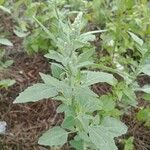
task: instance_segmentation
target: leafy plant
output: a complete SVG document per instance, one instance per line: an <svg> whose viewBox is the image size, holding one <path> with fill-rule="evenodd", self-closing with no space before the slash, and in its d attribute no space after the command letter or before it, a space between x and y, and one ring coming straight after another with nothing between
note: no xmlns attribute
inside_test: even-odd
<svg viewBox="0 0 150 150"><path fill-rule="evenodd" d="M131 137L126 140L125 141L125 145L124 150L134 150L134 146L133 142L134 138L132 137Z"/></svg>
<svg viewBox="0 0 150 150"><path fill-rule="evenodd" d="M61 146L68 142L70 143L70 145L78 150L93 149L116 150L117 148L114 141L114 138L126 133L127 127L119 120L109 115L102 116L102 112L104 105L98 95L91 90L90 86L96 83L104 82L112 86L116 85L117 81L112 74L100 71L101 72L84 69L94 64L91 58L93 53L90 49L83 51L84 47L90 47L90 41L94 41L96 37L92 34L97 33L102 31L94 31L83 33L81 32L83 28L82 13L80 12L75 19L73 23L70 21L66 21L59 18L59 33L55 36L53 41L57 47L57 51L55 50L51 50L44 56L54 61L53 62L52 72L53 76L40 73L42 79L45 83L38 83L28 88L19 95L13 103L19 103L34 102L46 98L50 98L54 100L58 100L63 103L57 108L57 113L64 113L64 120L62 124L49 130L41 136L39 140L39 144L49 146ZM45 31L51 36L51 33L37 20L36 20ZM68 141L68 134L74 135L72 139Z"/></svg>
<svg viewBox="0 0 150 150"><path fill-rule="evenodd" d="M137 114L137 119L142 122L145 122L145 126L146 126L150 127L150 108L144 108L140 110Z"/></svg>

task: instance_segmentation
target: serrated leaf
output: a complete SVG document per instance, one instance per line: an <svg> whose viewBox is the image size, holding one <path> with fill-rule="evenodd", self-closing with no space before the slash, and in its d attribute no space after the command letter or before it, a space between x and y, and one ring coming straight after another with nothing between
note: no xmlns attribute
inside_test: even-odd
<svg viewBox="0 0 150 150"><path fill-rule="evenodd" d="M127 126L119 120L116 119L111 117L105 117L103 120L101 125L105 127L108 132L110 132L110 136L115 137L117 137L121 135L126 133L127 131Z"/></svg>
<svg viewBox="0 0 150 150"><path fill-rule="evenodd" d="M58 93L56 89L56 88L53 87L49 85L41 83L38 83L32 86L27 88L26 90L19 94L19 95L14 102L15 103L22 103L31 102L35 102L41 100L45 98L50 98L56 96Z"/></svg>
<svg viewBox="0 0 150 150"><path fill-rule="evenodd" d="M13 45L8 39L4 38L0 38L0 44L7 46L13 46Z"/></svg>
<svg viewBox="0 0 150 150"><path fill-rule="evenodd" d="M137 35L133 33L128 31L128 32L134 41L141 46L143 45L143 40L137 36Z"/></svg>
<svg viewBox="0 0 150 150"><path fill-rule="evenodd" d="M92 112L96 110L100 110L102 108L102 104L97 97L99 96L96 94L87 87L79 87L75 89L74 93L76 101L78 101L78 104L79 102L83 110L90 112Z"/></svg>
<svg viewBox="0 0 150 150"><path fill-rule="evenodd" d="M98 83L102 82L100 83L107 83L111 85L114 85L116 83L116 79L114 78L112 74L107 73L103 72L88 71L86 71L82 72L86 74L86 76L82 84L84 86L88 86Z"/></svg>
<svg viewBox="0 0 150 150"><path fill-rule="evenodd" d="M38 143L38 144L48 146L61 146L65 144L67 142L68 132L67 132L63 129L59 127L52 127L54 128L50 129L47 131L39 138Z"/></svg>
<svg viewBox="0 0 150 150"><path fill-rule="evenodd" d="M114 141L109 135L110 134L106 132L103 128L94 126L95 127L89 127L89 135L90 139L94 145L95 145L97 149L104 150L117 150L117 148Z"/></svg>
<svg viewBox="0 0 150 150"><path fill-rule="evenodd" d="M40 75L42 78L42 80L46 83L44 84L50 85L56 88L57 90L58 91L62 93L64 93L62 94L66 97L69 97L71 95L72 91L70 87L69 88L68 84L64 83L66 82L60 81L59 80L55 78L50 75L45 75L47 74L40 73Z"/></svg>
<svg viewBox="0 0 150 150"><path fill-rule="evenodd" d="M117 137L121 135L126 133L127 132L127 128L123 123L118 120L114 118L109 117L105 117L101 125L99 126L93 126L89 127L88 132L89 130L89 136L94 145L99 149L108 150L117 150L117 148L114 141L114 137Z"/></svg>

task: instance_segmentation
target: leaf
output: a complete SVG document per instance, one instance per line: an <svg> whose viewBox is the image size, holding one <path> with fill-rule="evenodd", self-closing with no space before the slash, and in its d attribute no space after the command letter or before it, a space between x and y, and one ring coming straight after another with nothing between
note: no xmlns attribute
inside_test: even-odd
<svg viewBox="0 0 150 150"><path fill-rule="evenodd" d="M61 74L65 71L64 70L62 67L59 67L61 66L55 63L51 63L51 68L53 77L60 79Z"/></svg>
<svg viewBox="0 0 150 150"><path fill-rule="evenodd" d="M104 130L102 129L104 128L94 126L93 127L89 127L89 135L90 139L92 142L97 148L97 149L104 150L117 150L117 148L114 141L109 135L109 133L108 133Z"/></svg>
<svg viewBox="0 0 150 150"><path fill-rule="evenodd" d="M126 140L125 141L125 146L124 150L134 150L134 144L133 143L134 139L135 138L131 137Z"/></svg>
<svg viewBox="0 0 150 150"><path fill-rule="evenodd" d="M48 54L45 55L45 57L56 61L56 62L60 62L60 63L64 64L64 62L65 58L62 56L64 55L62 55L56 51L52 50L50 50Z"/></svg>
<svg viewBox="0 0 150 150"><path fill-rule="evenodd" d="M43 25L40 21L33 16L33 18L40 26L44 31L46 33L48 33L46 34L50 36L48 37L54 41L52 42L56 42L55 36Z"/></svg>
<svg viewBox="0 0 150 150"><path fill-rule="evenodd" d="M74 130L75 120L73 116L70 116L66 117L61 125L62 127L70 130Z"/></svg>
<svg viewBox="0 0 150 150"><path fill-rule="evenodd" d="M27 88L26 90L19 94L19 95L14 102L15 103L22 103L31 102L35 102L45 98L50 98L56 96L58 94L56 88L53 87L49 85L41 83L38 83L32 86Z"/></svg>
<svg viewBox="0 0 150 150"><path fill-rule="evenodd" d="M0 6L0 9L5 12L11 14L11 13L10 9L7 8L3 6Z"/></svg>
<svg viewBox="0 0 150 150"><path fill-rule="evenodd" d="M101 125L105 127L108 132L110 132L110 136L115 137L117 137L121 135L126 133L127 131L127 126L119 120L111 117L105 117L103 120Z"/></svg>
<svg viewBox="0 0 150 150"><path fill-rule="evenodd" d="M89 127L88 132L89 130L89 136L94 145L98 148L96 149L111 150L117 150L117 148L114 141L114 137L117 137L121 135L126 133L127 132L127 128L123 123L116 119L111 117L105 117L100 126L93 126Z"/></svg>
<svg viewBox="0 0 150 150"><path fill-rule="evenodd" d="M94 92L89 89L89 87L77 87L74 92L75 98L76 100L81 106L84 111L91 112L98 110L100 110L102 108L102 104L97 97L98 97L98 95L94 93Z"/></svg>
<svg viewBox="0 0 150 150"><path fill-rule="evenodd" d="M91 58L95 51L94 49L89 49L91 50L88 50L82 53L78 56L78 62L82 63L81 62L89 61L90 57Z"/></svg>
<svg viewBox="0 0 150 150"><path fill-rule="evenodd" d="M0 121L0 134L4 134L6 129L7 123L4 121Z"/></svg>
<svg viewBox="0 0 150 150"><path fill-rule="evenodd" d="M74 150L84 150L84 141L82 140L72 140L69 142L72 147L76 149Z"/></svg>
<svg viewBox="0 0 150 150"><path fill-rule="evenodd" d="M137 35L133 33L128 31L128 32L134 41L141 46L143 45L143 40L137 36Z"/></svg>
<svg viewBox="0 0 150 150"><path fill-rule="evenodd" d="M146 122L145 125L150 127L150 108L145 108L141 110L137 113L137 118L139 121Z"/></svg>
<svg viewBox="0 0 150 150"><path fill-rule="evenodd" d="M143 66L140 72L142 72L147 75L150 76L150 64L147 64Z"/></svg>
<svg viewBox="0 0 150 150"><path fill-rule="evenodd" d="M42 79L45 83L45 84L55 87L57 90L58 91L62 93L63 93L64 96L69 97L72 93L71 94L72 90L68 85L68 84L65 83L65 81L63 82L64 81L59 81L59 80L55 78L50 75L45 75L47 74L40 73L40 75L42 78Z"/></svg>
<svg viewBox="0 0 150 150"><path fill-rule="evenodd" d="M1 80L0 83L0 87L2 87L6 88L13 85L13 83L14 85L16 81L14 80L8 79L4 79L6 80Z"/></svg>
<svg viewBox="0 0 150 150"><path fill-rule="evenodd" d="M30 32L24 33L23 31L19 31L14 29L15 30L13 30L16 35L21 38L25 37L30 34L28 33Z"/></svg>
<svg viewBox="0 0 150 150"><path fill-rule="evenodd" d="M59 127L52 127L54 128L50 129L47 131L39 138L38 143L38 144L48 146L61 146L65 144L67 142L68 132L67 132L63 129Z"/></svg>
<svg viewBox="0 0 150 150"><path fill-rule="evenodd" d="M150 94L150 85L146 85L140 88L136 89L136 91L142 91L148 94Z"/></svg>
<svg viewBox="0 0 150 150"><path fill-rule="evenodd" d="M0 44L7 46L13 46L13 45L8 39L4 38L0 38Z"/></svg>
<svg viewBox="0 0 150 150"><path fill-rule="evenodd" d="M100 83L105 83L103 82L110 84L110 85L114 85L116 83L116 79L112 76L114 75L108 73L102 72L87 71L82 72L87 74L86 75L85 79L82 84L84 86L88 86L98 83L102 82Z"/></svg>

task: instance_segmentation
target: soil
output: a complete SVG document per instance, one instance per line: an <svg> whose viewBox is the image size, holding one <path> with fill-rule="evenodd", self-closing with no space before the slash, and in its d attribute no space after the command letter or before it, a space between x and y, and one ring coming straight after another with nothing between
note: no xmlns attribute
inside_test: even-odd
<svg viewBox="0 0 150 150"><path fill-rule="evenodd" d="M38 54L33 56L29 56L23 51L22 46L22 40L21 40L13 34L13 23L10 17L5 17L0 15L0 20L3 20L0 25L5 27L11 34L10 39L14 44L14 48L7 48L7 58L11 59L15 62L11 67L4 71L0 73L0 79L7 78L12 78L16 80L16 84L8 89L0 89L0 121L6 121L8 125L6 134L0 137L0 150L50 150L50 148L38 145L37 141L39 136L49 128L53 126L59 125L63 119L63 114L56 114L56 108L60 103L47 99L35 103L21 104L13 104L14 99L18 96L18 94L29 86L33 84L41 81L39 74L39 72L50 73L50 65L48 61L42 56ZM137 108L131 108L128 114L123 116L122 120L128 127L128 133L116 140L119 150L123 149L122 145L122 141L119 139L126 138L132 136L134 137L135 150L150 150L150 129L144 126L144 124L137 121L135 116L137 111L140 110ZM104 94L110 91L110 87L105 84L98 84L94 86L94 89L99 95ZM150 78L146 77L142 77L137 80L143 85L150 82ZM142 101L138 93L139 103L139 107L144 107L149 104ZM65 150L69 150L68 146L66 145L61 149Z"/></svg>

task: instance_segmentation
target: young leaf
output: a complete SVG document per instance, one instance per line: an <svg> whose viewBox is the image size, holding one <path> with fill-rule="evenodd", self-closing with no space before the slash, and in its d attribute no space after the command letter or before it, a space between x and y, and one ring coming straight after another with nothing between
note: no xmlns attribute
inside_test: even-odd
<svg viewBox="0 0 150 150"><path fill-rule="evenodd" d="M49 85L41 83L38 83L32 86L27 88L26 90L19 94L19 95L14 102L15 103L22 103L31 102L35 102L45 98L50 98L56 96L58 94L56 88L53 87Z"/></svg>
<svg viewBox="0 0 150 150"><path fill-rule="evenodd" d="M63 129L59 127L52 127L54 128L50 129L47 131L39 138L38 143L38 144L48 146L62 146L67 142L68 132Z"/></svg>
<svg viewBox="0 0 150 150"><path fill-rule="evenodd" d="M0 83L0 87L2 87L6 88L13 85L13 83L14 85L16 81L14 80L8 79L4 79L6 80L1 80Z"/></svg>
<svg viewBox="0 0 150 150"><path fill-rule="evenodd" d="M8 46L13 46L13 45L8 39L4 38L0 38L0 44Z"/></svg>
<svg viewBox="0 0 150 150"><path fill-rule="evenodd" d="M82 84L84 86L88 86L92 85L96 83L102 82L105 83L103 82L110 84L110 85L114 85L116 83L116 79L112 76L114 75L108 73L102 72L87 71L82 72L85 73L86 73L86 77Z"/></svg>

